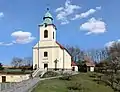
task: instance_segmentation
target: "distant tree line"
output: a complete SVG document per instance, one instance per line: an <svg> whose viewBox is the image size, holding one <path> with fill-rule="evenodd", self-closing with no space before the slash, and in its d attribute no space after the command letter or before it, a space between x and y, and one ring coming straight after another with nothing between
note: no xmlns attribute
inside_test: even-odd
<svg viewBox="0 0 120 92"><path fill-rule="evenodd" d="M29 66L32 66L32 57L18 58L20 57L14 57L11 62L11 65L14 67Z"/></svg>
<svg viewBox="0 0 120 92"><path fill-rule="evenodd" d="M83 50L82 51L79 47L75 46L77 47L67 45L66 48L68 51L72 56L72 60L76 62L83 61L85 56L89 57L92 61L96 63L97 62L99 62L106 59L108 56L108 52L107 48L97 49Z"/></svg>

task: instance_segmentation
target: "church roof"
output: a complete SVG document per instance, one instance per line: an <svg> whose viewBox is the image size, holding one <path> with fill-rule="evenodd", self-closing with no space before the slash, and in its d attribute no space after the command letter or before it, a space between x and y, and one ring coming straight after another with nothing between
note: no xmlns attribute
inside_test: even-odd
<svg viewBox="0 0 120 92"><path fill-rule="evenodd" d="M71 63L71 66L77 66L77 65L73 60Z"/></svg>
<svg viewBox="0 0 120 92"><path fill-rule="evenodd" d="M71 56L71 55L67 49L59 43L56 41L56 42L59 46L60 48L66 50L70 56Z"/></svg>
<svg viewBox="0 0 120 92"><path fill-rule="evenodd" d="M56 42L59 46L61 49L65 49L64 48L61 44L56 41Z"/></svg>
<svg viewBox="0 0 120 92"><path fill-rule="evenodd" d="M85 55L84 59L86 63L86 66L95 66L94 62L92 61L90 57L86 56Z"/></svg>

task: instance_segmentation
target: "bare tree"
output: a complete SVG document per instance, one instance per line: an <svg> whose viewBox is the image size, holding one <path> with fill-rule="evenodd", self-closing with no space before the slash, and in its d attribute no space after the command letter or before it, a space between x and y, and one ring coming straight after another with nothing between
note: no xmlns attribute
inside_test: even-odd
<svg viewBox="0 0 120 92"><path fill-rule="evenodd" d="M111 47L108 48L109 59L112 71L113 69L116 74L119 69L120 71L120 43L116 42L114 43L113 43Z"/></svg>
<svg viewBox="0 0 120 92"><path fill-rule="evenodd" d="M107 50L103 48L101 49L91 49L86 51L87 56L89 56L94 62L98 62L102 61L108 57L107 52Z"/></svg>
<svg viewBox="0 0 120 92"><path fill-rule="evenodd" d="M16 57L15 56L12 60L11 64L15 67L19 67L23 65L23 59Z"/></svg>
<svg viewBox="0 0 120 92"><path fill-rule="evenodd" d="M25 56L24 61L25 66L32 66L33 62L32 57L26 57Z"/></svg>
<svg viewBox="0 0 120 92"><path fill-rule="evenodd" d="M79 49L81 48L79 48L76 46L77 47L69 46L67 44L66 48L71 55L72 55L72 59L76 62L83 58L84 52Z"/></svg>

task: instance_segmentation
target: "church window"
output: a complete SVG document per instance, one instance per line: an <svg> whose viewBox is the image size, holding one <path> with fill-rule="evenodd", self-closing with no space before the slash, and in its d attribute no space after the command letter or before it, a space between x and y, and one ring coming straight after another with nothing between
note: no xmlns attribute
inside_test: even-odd
<svg viewBox="0 0 120 92"><path fill-rule="evenodd" d="M53 40L54 38L54 31L53 33Z"/></svg>
<svg viewBox="0 0 120 92"><path fill-rule="evenodd" d="M44 57L47 57L48 56L48 52L44 52Z"/></svg>
<svg viewBox="0 0 120 92"><path fill-rule="evenodd" d="M48 30L45 30L44 33L44 38L48 38Z"/></svg>

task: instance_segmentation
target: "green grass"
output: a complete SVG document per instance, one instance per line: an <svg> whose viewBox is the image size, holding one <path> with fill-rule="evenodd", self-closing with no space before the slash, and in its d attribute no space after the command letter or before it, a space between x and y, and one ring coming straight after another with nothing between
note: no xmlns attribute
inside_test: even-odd
<svg viewBox="0 0 120 92"><path fill-rule="evenodd" d="M71 81L62 80L56 79L48 80L40 81L40 82L36 88L34 88L32 92L113 92L113 91L110 87L106 86L103 84L97 84L94 80L93 82L93 78L89 77L89 74L84 73L80 73L80 74L73 76ZM81 83L83 87L83 91L68 91L67 86L67 84L73 85L69 83L71 83L72 82L77 82Z"/></svg>

